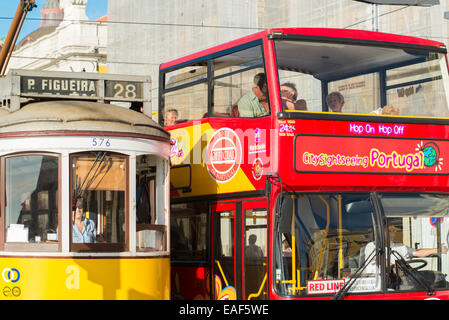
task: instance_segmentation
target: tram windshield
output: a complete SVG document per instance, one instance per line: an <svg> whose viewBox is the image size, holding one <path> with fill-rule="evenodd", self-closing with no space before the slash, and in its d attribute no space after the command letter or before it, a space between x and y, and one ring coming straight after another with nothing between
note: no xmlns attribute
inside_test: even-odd
<svg viewBox="0 0 449 320"><path fill-rule="evenodd" d="M311 295L336 294L348 281L353 280L350 292L365 293L386 290L390 292L434 290L449 289L446 276L449 272L447 249L449 230L449 197L445 195L417 194L348 194L304 194L284 197L281 207L281 217L278 222L275 259L276 267L275 281L278 292L282 295ZM376 205L379 203L387 224L379 228L381 218ZM380 250L383 244L387 250ZM387 276L383 277L381 272L386 272ZM382 279L389 279L384 284Z"/></svg>
<svg viewBox="0 0 449 320"><path fill-rule="evenodd" d="M444 55L439 53L410 49L341 43L286 41L277 41L275 47L281 93L281 100L284 111L293 112L297 110L340 112L349 113L436 117L449 117L447 94L444 83L447 79L447 67ZM331 100L332 95L342 106L334 106Z"/></svg>

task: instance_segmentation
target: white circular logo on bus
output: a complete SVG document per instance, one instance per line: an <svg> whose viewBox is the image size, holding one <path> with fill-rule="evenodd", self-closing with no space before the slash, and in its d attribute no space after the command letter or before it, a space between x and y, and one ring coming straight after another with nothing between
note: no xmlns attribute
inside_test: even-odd
<svg viewBox="0 0 449 320"><path fill-rule="evenodd" d="M240 140L237 134L232 129L226 128L222 128L214 133L209 142L207 148L207 154L206 158L207 162L207 168L210 175L214 180L220 183L224 183L230 181L235 175L238 172L242 158L242 153Z"/></svg>

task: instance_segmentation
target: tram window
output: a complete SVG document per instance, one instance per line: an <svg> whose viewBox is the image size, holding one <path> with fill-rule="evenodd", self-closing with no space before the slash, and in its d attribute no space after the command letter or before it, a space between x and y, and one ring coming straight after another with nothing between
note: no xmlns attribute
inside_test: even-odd
<svg viewBox="0 0 449 320"><path fill-rule="evenodd" d="M376 234L374 226L374 211L367 194L356 194L332 195L326 194L318 195L306 195L288 196L284 200L279 229L280 233L277 238L276 251L276 287L282 295L333 294L337 290L318 290L320 281L335 280L333 284L343 283L345 278L351 277L370 258L379 263L379 259L364 256L365 246L372 242L376 243ZM380 290L381 286L379 273L365 273L353 287L352 292L371 292Z"/></svg>
<svg viewBox="0 0 449 320"><path fill-rule="evenodd" d="M90 153L80 154L71 156L72 186L71 190L73 207L71 221L72 251L89 251L93 250L118 251L125 250L126 240L127 221L126 214L127 210L126 201L127 159L123 156L106 152L94 152ZM82 206L82 213L79 213L78 198ZM92 233L89 237L83 235L88 231Z"/></svg>
<svg viewBox="0 0 449 320"><path fill-rule="evenodd" d="M387 218L387 230L390 241L389 267L387 269L391 278L396 280L388 286L390 291L426 290L428 286L437 289L449 289L449 283L446 275L449 274L449 259L447 251L449 231L449 198L445 195L419 194L381 194L380 200ZM415 280L418 276L421 282ZM404 259L402 264L400 258Z"/></svg>
<svg viewBox="0 0 449 320"><path fill-rule="evenodd" d="M58 236L59 212L59 178L58 180L59 160L57 156L30 154L7 157L5 159L5 237L6 243L32 243L41 245L46 244L57 243Z"/></svg>
<svg viewBox="0 0 449 320"><path fill-rule="evenodd" d="M136 157L136 249L139 251L159 251L166 250L166 237L167 233L164 212L163 200L158 197L163 197L163 193L159 192L157 186L163 183L157 181L165 174L163 171L166 166L163 159L150 155L141 155Z"/></svg>
<svg viewBox="0 0 449 320"><path fill-rule="evenodd" d="M207 254L208 206L208 202L202 201L194 202L175 204L171 204L171 256L174 261L207 261Z"/></svg>

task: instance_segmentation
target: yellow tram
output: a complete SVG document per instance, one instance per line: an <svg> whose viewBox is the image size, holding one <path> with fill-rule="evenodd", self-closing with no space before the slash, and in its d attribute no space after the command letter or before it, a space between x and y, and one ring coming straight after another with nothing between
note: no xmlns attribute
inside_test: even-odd
<svg viewBox="0 0 449 320"><path fill-rule="evenodd" d="M151 84L148 78L79 73L50 72L35 72L14 69L4 78L0 79L0 232L0 299L170 299L169 222L169 165L170 139L168 133L151 119L149 95Z"/></svg>

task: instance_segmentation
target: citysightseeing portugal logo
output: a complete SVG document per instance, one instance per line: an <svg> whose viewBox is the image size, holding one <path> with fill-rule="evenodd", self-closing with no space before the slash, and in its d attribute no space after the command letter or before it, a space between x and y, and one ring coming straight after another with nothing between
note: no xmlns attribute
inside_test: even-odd
<svg viewBox="0 0 449 320"><path fill-rule="evenodd" d="M206 158L207 164L207 169L211 177L216 181L220 183L224 183L230 181L235 176L239 169L242 159L242 146L239 137L232 129L226 128L221 128L214 133L209 142L207 148L207 154Z"/></svg>

